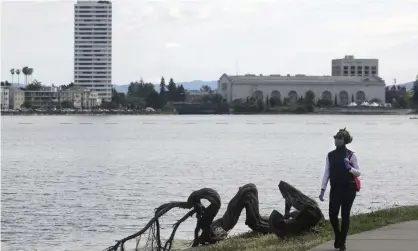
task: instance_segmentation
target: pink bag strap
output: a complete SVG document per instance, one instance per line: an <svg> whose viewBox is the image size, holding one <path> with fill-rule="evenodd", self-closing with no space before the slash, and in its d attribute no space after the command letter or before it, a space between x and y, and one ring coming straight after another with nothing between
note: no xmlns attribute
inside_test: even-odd
<svg viewBox="0 0 418 251"><path fill-rule="evenodd" d="M354 152L349 150L347 150L348 152L348 157L347 157L350 161L351 159L351 158Z"/></svg>

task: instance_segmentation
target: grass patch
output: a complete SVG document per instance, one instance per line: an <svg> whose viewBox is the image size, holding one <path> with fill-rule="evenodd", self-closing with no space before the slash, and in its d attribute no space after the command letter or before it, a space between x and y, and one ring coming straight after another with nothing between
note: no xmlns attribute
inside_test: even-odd
<svg viewBox="0 0 418 251"><path fill-rule="evenodd" d="M297 237L291 237L280 240L274 234L265 235L261 235L251 232L246 233L234 236L216 244L190 249L187 250L212 251L262 251L276 250L279 251L305 251L322 243L333 239L331 227L328 221L326 221L313 231ZM412 220L418 220L418 205L414 206L407 206L397 207L375 211L369 213L354 215L351 217L349 234L354 234L379 228L391 224Z"/></svg>

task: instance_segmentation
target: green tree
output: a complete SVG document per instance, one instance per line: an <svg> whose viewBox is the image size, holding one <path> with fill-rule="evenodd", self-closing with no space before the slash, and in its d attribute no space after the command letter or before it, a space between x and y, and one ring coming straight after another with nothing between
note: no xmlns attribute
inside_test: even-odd
<svg viewBox="0 0 418 251"><path fill-rule="evenodd" d="M32 103L29 101L24 101L22 105L23 107L28 108L28 109L32 107Z"/></svg>
<svg viewBox="0 0 418 251"><path fill-rule="evenodd" d="M73 82L69 82L71 83L67 85L62 85L60 86L61 90L66 90L72 87L74 87L74 83Z"/></svg>
<svg viewBox="0 0 418 251"><path fill-rule="evenodd" d="M413 84L412 93L413 91L412 100L412 101L415 107L418 107L418 74L416 80Z"/></svg>
<svg viewBox="0 0 418 251"><path fill-rule="evenodd" d="M74 107L73 103L70 101L63 101L60 103L61 107L61 108L66 109L73 109Z"/></svg>
<svg viewBox="0 0 418 251"><path fill-rule="evenodd" d="M26 86L26 90L40 90L42 87L41 82L40 82L35 79L34 81Z"/></svg>
<svg viewBox="0 0 418 251"><path fill-rule="evenodd" d="M309 105L313 105L315 101L315 95L312 91L308 91L305 93L304 102L305 100L305 104Z"/></svg>
<svg viewBox="0 0 418 251"><path fill-rule="evenodd" d="M117 107L126 107L127 103L127 102L126 98L125 93L118 93L113 87L112 90L112 103L116 104Z"/></svg>
<svg viewBox="0 0 418 251"><path fill-rule="evenodd" d="M15 74L16 72L17 78L17 83L19 87L20 84L20 80L19 79L21 71L20 69L16 69Z"/></svg>
<svg viewBox="0 0 418 251"><path fill-rule="evenodd" d="M167 101L178 101L179 99L177 91L177 88L175 83L173 79L174 78L170 78L169 85L168 83L167 90L168 93L167 97Z"/></svg>
<svg viewBox="0 0 418 251"><path fill-rule="evenodd" d="M214 93L213 92L210 86L206 85L203 85L200 89L200 91L209 93L210 94Z"/></svg>
<svg viewBox="0 0 418 251"><path fill-rule="evenodd" d="M271 107L280 106L282 105L281 99L278 97L272 97L269 99L270 103L269 103Z"/></svg>
<svg viewBox="0 0 418 251"><path fill-rule="evenodd" d="M162 77L160 83L160 91L159 96L160 94L160 98L164 105L165 105L166 101L167 101L166 90L166 86L164 77Z"/></svg>
<svg viewBox="0 0 418 251"><path fill-rule="evenodd" d="M184 87L182 86L184 85L181 85L177 87L177 94L178 100L176 101L185 101L186 99L186 92Z"/></svg>
<svg viewBox="0 0 418 251"><path fill-rule="evenodd" d="M100 106L101 109L117 109L118 107L116 103L112 102L102 102Z"/></svg>
<svg viewBox="0 0 418 251"><path fill-rule="evenodd" d="M318 102L318 106L331 106L333 105L333 101L328 99L320 99Z"/></svg>
<svg viewBox="0 0 418 251"><path fill-rule="evenodd" d="M147 107L151 107L155 109L160 109L164 106L164 102L161 97L161 94L154 90L146 99L146 105Z"/></svg>
<svg viewBox="0 0 418 251"><path fill-rule="evenodd" d="M391 103L394 107L401 108L409 108L411 105L411 101L410 97L409 97L405 87L401 87L397 86L393 85L395 86L387 87L385 89L385 102L387 103Z"/></svg>
<svg viewBox="0 0 418 251"><path fill-rule="evenodd" d="M31 82L32 82L32 77L34 70L33 68L29 68L28 71L28 75L30 80L28 81Z"/></svg>
<svg viewBox="0 0 418 251"><path fill-rule="evenodd" d="M153 92L155 91L154 85L151 83L145 83L142 79L139 81L131 82L128 88L128 91L127 96L130 97L136 97L145 99L147 97Z"/></svg>
<svg viewBox="0 0 418 251"><path fill-rule="evenodd" d="M26 66L22 68L22 72L25 77L25 85L29 84L28 83L28 80L29 68L30 67Z"/></svg>
<svg viewBox="0 0 418 251"><path fill-rule="evenodd" d="M15 70L13 67L10 71L10 72L12 76L12 84L14 82L14 78Z"/></svg>

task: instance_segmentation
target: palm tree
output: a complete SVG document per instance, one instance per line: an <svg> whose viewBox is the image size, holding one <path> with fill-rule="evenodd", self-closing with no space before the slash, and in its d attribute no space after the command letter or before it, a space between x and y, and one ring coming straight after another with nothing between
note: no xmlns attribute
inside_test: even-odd
<svg viewBox="0 0 418 251"><path fill-rule="evenodd" d="M28 83L28 76L29 68L30 67L26 66L22 68L22 72L25 76L25 85L29 84Z"/></svg>
<svg viewBox="0 0 418 251"><path fill-rule="evenodd" d="M15 71L15 70L13 67L10 71L10 72L12 76L12 84L14 81L13 82Z"/></svg>
<svg viewBox="0 0 418 251"><path fill-rule="evenodd" d="M32 75L34 71L34 69L33 68L29 68L28 71L28 75L30 79L30 82L32 82Z"/></svg>
<svg viewBox="0 0 418 251"><path fill-rule="evenodd" d="M16 69L15 73L17 74L18 82L18 87L20 83L19 80L19 76L21 72L20 69Z"/></svg>

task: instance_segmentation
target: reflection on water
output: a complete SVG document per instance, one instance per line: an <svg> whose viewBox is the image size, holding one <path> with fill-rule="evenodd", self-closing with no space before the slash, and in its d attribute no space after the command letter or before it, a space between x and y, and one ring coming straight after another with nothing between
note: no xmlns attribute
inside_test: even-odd
<svg viewBox="0 0 418 251"><path fill-rule="evenodd" d="M284 210L284 204L277 186L280 180L286 180L310 196L317 199L326 153L333 148L332 135L340 128L347 127L353 134L354 140L350 148L356 152L362 172L362 190L356 200L353 211L360 212L396 204L416 204L418 172L416 168L418 147L417 121L405 116L242 116L36 116L2 117L1 201L2 205L2 250L100 250L112 244L114 240L136 232L152 217L154 208L165 202L173 200L186 200L191 191L205 187L215 188L220 194L223 204L218 216L222 215L229 201L241 185L251 182L258 186L261 214L269 215L273 209ZM195 218L191 218L179 227L177 238L192 239ZM169 213L162 221L165 235L174 222L187 212L178 209ZM244 223L245 219L241 218L231 234L249 230ZM327 215L327 201L319 204Z"/></svg>

